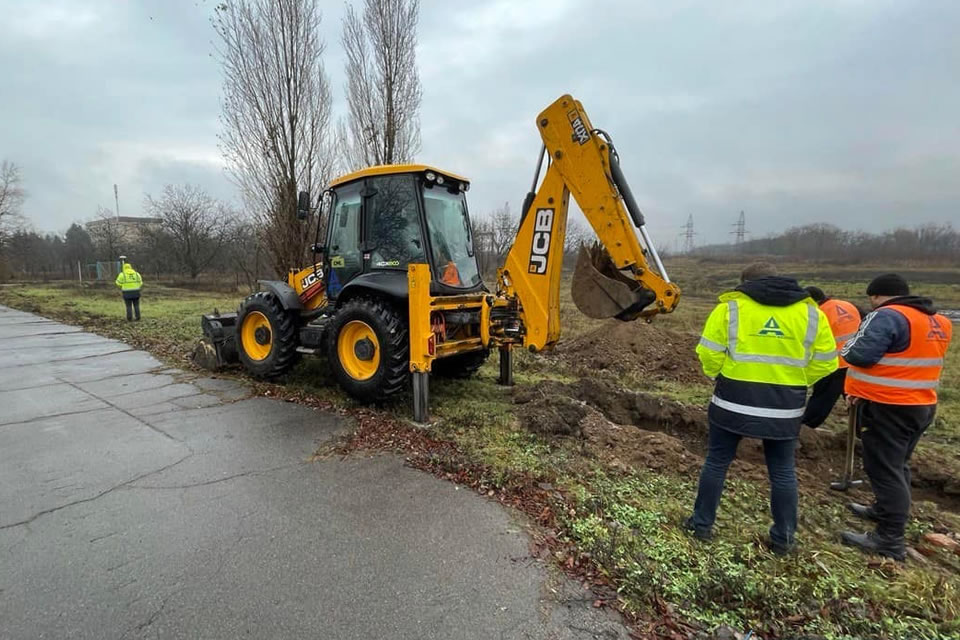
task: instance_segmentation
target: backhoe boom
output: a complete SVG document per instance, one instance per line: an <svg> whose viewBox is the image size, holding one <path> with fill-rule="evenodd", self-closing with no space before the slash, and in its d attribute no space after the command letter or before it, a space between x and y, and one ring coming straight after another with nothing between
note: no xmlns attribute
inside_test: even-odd
<svg viewBox="0 0 960 640"><path fill-rule="evenodd" d="M499 293L507 298L516 297L525 331L524 346L536 351L552 346L560 338L559 296L569 199L571 193L597 235L600 247L609 257L609 267L597 269L598 256L582 251L574 281L574 301L587 315L631 320L671 312L676 306L680 291L669 279L644 228L644 220L619 166L616 152L608 136L594 129L580 103L565 94L538 115L537 122L544 147L532 190L526 201L516 239L499 274ZM537 190L536 185L544 154L547 158L547 169ZM648 254L658 267L653 271L648 264Z"/></svg>

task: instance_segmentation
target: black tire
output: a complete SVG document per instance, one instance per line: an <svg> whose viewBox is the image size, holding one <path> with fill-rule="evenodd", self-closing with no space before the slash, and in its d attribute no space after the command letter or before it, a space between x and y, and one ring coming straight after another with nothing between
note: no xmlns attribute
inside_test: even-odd
<svg viewBox="0 0 960 640"><path fill-rule="evenodd" d="M297 313L285 311L276 296L269 292L258 292L247 297L241 304L238 310L235 341L239 358L246 371L255 378L265 380L275 379L287 373L299 360L297 326ZM259 359L247 351L252 349L252 345L244 345L244 323L250 313L258 313L265 317L269 324L270 353Z"/></svg>
<svg viewBox="0 0 960 640"><path fill-rule="evenodd" d="M465 379L470 377L476 373L483 365L489 356L489 350L480 350L452 356L435 360L432 365L431 372L440 377L459 379Z"/></svg>
<svg viewBox="0 0 960 640"><path fill-rule="evenodd" d="M359 297L347 301L337 312L328 328L327 356L330 366L336 380L343 390L358 401L368 404L384 402L405 390L410 380L409 365L409 334L406 320L393 305L382 299ZM341 333L348 324L355 321L365 323L375 334L379 348L376 370L368 379L358 379L349 373L341 360L338 347Z"/></svg>

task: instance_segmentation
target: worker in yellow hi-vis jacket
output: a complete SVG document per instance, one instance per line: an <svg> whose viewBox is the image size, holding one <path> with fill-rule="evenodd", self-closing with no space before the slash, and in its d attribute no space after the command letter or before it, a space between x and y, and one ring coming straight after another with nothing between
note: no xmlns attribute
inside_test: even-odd
<svg viewBox="0 0 960 640"><path fill-rule="evenodd" d="M141 320L140 305L140 300L142 284L143 283L141 275L126 260L126 256L120 256L120 259L123 263L122 269L116 278L115 283L121 290L126 307L126 315L128 321L133 321L135 312L135 321Z"/></svg>
<svg viewBox="0 0 960 640"><path fill-rule="evenodd" d="M778 275L774 266L767 263L755 263L745 268L737 289L721 296L720 301L707 320L697 351L705 374L715 380L715 387L708 411L709 433L708 452L702 471L694 510L686 525L699 539L710 539L727 471L735 456L739 441L744 437L762 439L771 487L771 513L775 524L770 530L769 547L777 555L787 554L793 546L797 520L797 486L794 455L809 386L838 368L835 340L827 318L796 280Z"/></svg>

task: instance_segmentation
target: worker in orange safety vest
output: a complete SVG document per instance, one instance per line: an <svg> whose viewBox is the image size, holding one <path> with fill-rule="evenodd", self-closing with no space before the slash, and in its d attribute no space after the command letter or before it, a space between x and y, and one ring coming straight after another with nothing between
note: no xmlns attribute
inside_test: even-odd
<svg viewBox="0 0 960 640"><path fill-rule="evenodd" d="M868 285L867 292L874 310L863 321L856 335L844 344L842 355L849 364L844 390L860 417L864 469L873 488L874 502L871 506L851 503L847 506L856 516L876 522L875 531L863 534L849 531L842 532L842 542L869 552L903 561L905 557L904 533L911 502L911 479L909 460L920 438L934 420L939 382L945 355L952 337L952 321L937 312L930 299L911 295L907 282L897 274L886 274L876 278Z"/></svg>
<svg viewBox="0 0 960 640"><path fill-rule="evenodd" d="M817 428L826 420L843 392L848 363L839 356L838 369L815 383L807 403L804 415L801 422L808 427ZM829 297L819 287L807 286L806 290L824 313L829 322L839 352L847 341L855 336L861 321L861 314L855 305L847 301Z"/></svg>

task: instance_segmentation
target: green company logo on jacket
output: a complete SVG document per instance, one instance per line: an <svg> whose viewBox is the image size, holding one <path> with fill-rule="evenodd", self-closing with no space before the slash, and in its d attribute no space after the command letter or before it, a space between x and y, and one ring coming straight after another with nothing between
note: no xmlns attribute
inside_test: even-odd
<svg viewBox="0 0 960 640"><path fill-rule="evenodd" d="M773 337L784 338L786 335L772 315L763 326L763 328L755 335L763 337Z"/></svg>

